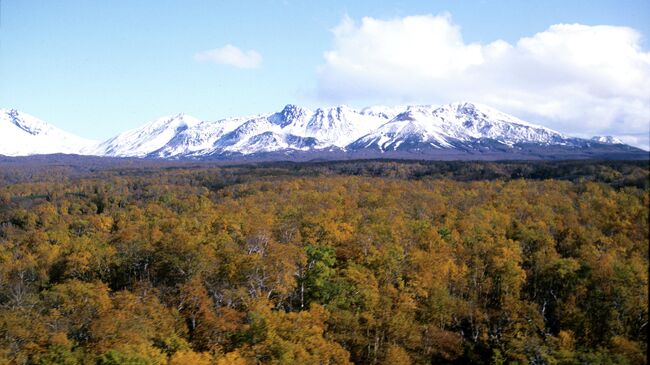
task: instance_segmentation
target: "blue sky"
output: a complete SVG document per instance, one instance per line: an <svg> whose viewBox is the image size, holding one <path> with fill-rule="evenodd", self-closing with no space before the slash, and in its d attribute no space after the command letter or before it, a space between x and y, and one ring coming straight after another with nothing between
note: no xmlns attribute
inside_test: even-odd
<svg viewBox="0 0 650 365"><path fill-rule="evenodd" d="M604 133L620 135L636 145L647 145L648 109L643 104L645 88L636 84L649 76L647 59L650 31L650 1L391 1L249 1L66 1L0 0L0 107L17 108L71 132L93 139L104 139L164 115L184 112L206 120L278 110L289 102L313 107L343 103L356 107L372 104L441 103L464 99L487 103L520 117L575 135ZM612 39L601 46L597 43L563 63L553 64L555 37L562 39L591 40L604 38ZM597 47L614 47L623 42L633 55L583 67L585 59L606 58ZM536 83L523 98L521 82L509 81L501 88L490 87L511 76L505 69L516 69L528 83ZM470 59L476 50L478 59L456 71L457 59L450 56L451 64L435 64L450 51L461 60ZM422 45L396 49L401 37L412 38L413 32L424 35ZM392 63L376 61L384 53L404 52L405 58ZM578 24L588 26L580 29L550 28L554 24ZM243 53L223 57L223 47L229 45ZM431 46L426 37L435 38L440 31L448 37ZM424 60L410 69L409 52ZM618 85L617 73L625 74L629 68L631 64L635 73L621 76L626 82ZM527 57L539 49L546 53L530 62ZM475 69L476 63L487 63L495 57L500 59L481 69ZM249 51L258 56L253 63L245 63ZM441 71L429 78L429 64ZM542 68L552 77L535 78ZM577 120L596 120L579 128ZM598 79L603 72L612 72L609 78ZM507 56L492 55L511 48ZM596 31L596 25L615 26ZM530 38L543 31L550 36ZM633 33L615 32L619 29L631 29ZM507 60L522 59L514 66ZM548 87L548 80L556 78L556 83ZM424 55L414 48L429 49ZM566 94L547 91L551 87ZM520 45L521 38L533 39ZM477 80L471 73L483 73ZM352 73L359 66L365 71Z"/></svg>

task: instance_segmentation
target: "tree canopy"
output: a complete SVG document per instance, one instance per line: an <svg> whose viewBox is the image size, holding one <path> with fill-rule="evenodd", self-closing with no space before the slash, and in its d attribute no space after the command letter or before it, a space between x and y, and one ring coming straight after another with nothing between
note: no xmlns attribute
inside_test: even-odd
<svg viewBox="0 0 650 365"><path fill-rule="evenodd" d="M301 165L159 167L114 167L76 173L66 168L6 168L0 192L0 364L505 364L645 364L647 352L649 215L648 167L638 163L603 164L584 162L571 165L463 163L443 174L443 165L372 161ZM546 171L545 176L529 176L534 172Z"/></svg>

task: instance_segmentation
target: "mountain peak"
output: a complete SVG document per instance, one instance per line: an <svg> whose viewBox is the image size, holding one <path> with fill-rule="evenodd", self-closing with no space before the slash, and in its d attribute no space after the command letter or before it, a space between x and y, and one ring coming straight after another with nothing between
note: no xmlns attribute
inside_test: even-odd
<svg viewBox="0 0 650 365"><path fill-rule="evenodd" d="M10 108L12 109L5 109L1 110L6 117L7 120L15 126L32 135L37 135L52 127L49 124L30 115L19 111L16 109Z"/></svg>
<svg viewBox="0 0 650 365"><path fill-rule="evenodd" d="M97 142L79 137L59 129L33 116L13 108L8 109L0 109L0 155L17 156L39 154L61 153L80 154L87 148Z"/></svg>
<svg viewBox="0 0 650 365"><path fill-rule="evenodd" d="M360 113L364 115L372 116L382 118L388 120L393 118L407 108L404 106L399 106L393 107L378 105L380 106L371 106L361 109Z"/></svg>
<svg viewBox="0 0 650 365"><path fill-rule="evenodd" d="M177 114L161 117L146 124L141 128L129 131L129 132L150 133L161 133L165 130L176 130L176 131L192 127L201 123L201 120L200 120L182 112Z"/></svg>
<svg viewBox="0 0 650 365"><path fill-rule="evenodd" d="M17 117L19 113L18 109L10 108L8 109L0 109L0 111L1 111L6 114L13 117Z"/></svg>
<svg viewBox="0 0 650 365"><path fill-rule="evenodd" d="M591 141L607 144L624 144L624 142L618 138L609 135L607 136L595 136L591 138Z"/></svg>
<svg viewBox="0 0 650 365"><path fill-rule="evenodd" d="M455 118L465 119L465 121L488 121L514 124L522 126L541 130L560 135L561 133L542 126L525 121L496 109L486 105L472 102L455 102L450 104L442 105L433 112L438 115L450 117L455 114Z"/></svg>
<svg viewBox="0 0 650 365"><path fill-rule="evenodd" d="M507 158L550 156L558 151L565 151L567 156L585 152L583 156L593 156L592 150L610 154L639 153L637 149L623 144L619 139L609 136L597 136L590 140L566 137L560 133L547 128L529 123L487 106L471 102L457 102L445 105L378 106L367 107L359 110L342 105L310 110L294 104L287 104L279 112L209 121L202 121L182 112L156 119L138 128L124 132L100 144L84 149L78 146L88 146L89 142L61 131L38 119L13 109L0 109L0 155L25 155L39 153L87 153L104 156L176 158L228 158L236 156L272 153L284 155L297 152L321 155L334 151L364 156L395 151L401 156L419 156L423 158L485 154Z"/></svg>
<svg viewBox="0 0 650 365"><path fill-rule="evenodd" d="M113 156L132 156L143 157L163 147L180 132L196 126L202 122L200 120L184 113L178 113L178 114L162 117L152 121L139 128L130 130L122 133L100 144L95 151L96 154Z"/></svg>
<svg viewBox="0 0 650 365"><path fill-rule="evenodd" d="M292 123L297 120L305 119L311 112L307 109L293 104L288 104L278 113L273 114L270 118L272 123L280 125L282 128Z"/></svg>
<svg viewBox="0 0 650 365"><path fill-rule="evenodd" d="M306 109L294 104L288 104L286 105L285 105L281 112L283 114L288 114L299 113L305 111Z"/></svg>

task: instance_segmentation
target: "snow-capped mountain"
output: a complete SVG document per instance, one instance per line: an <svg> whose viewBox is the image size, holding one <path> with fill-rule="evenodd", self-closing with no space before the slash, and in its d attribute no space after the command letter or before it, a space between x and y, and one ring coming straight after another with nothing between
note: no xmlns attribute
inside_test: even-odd
<svg viewBox="0 0 650 365"><path fill-rule="evenodd" d="M369 108L357 110L344 106L311 110L293 105L287 105L280 112L255 115L250 117L240 117L195 123L179 129L175 118L162 118L141 128L124 133L104 143L98 153L114 156L127 156L140 157L144 156L170 158L241 154L246 155L279 151L301 151L335 149L343 149L350 143L374 130L394 117L399 112L388 108ZM142 146L141 141L155 140L157 144L132 149L132 146ZM152 129L165 131L164 138L150 132ZM157 128L151 128L150 124L155 124Z"/></svg>
<svg viewBox="0 0 650 365"><path fill-rule="evenodd" d="M300 109L300 113L298 118L290 119L291 114L289 114L289 118L285 118L285 129L290 133L297 136L306 137L311 137L319 141L321 147L333 146L343 148L355 140L377 128L389 120L392 115L379 113L375 114L368 110L357 111L346 106L340 106L335 108L317 109L313 112L304 109ZM290 105L281 112L283 116L287 114L287 109L294 110L300 108Z"/></svg>
<svg viewBox="0 0 650 365"><path fill-rule="evenodd" d="M349 148L354 149L374 148L382 151L421 147L446 148L452 148L486 139L511 147L518 143L557 144L566 143L568 138L560 133L547 128L529 123L486 106L469 103L455 103L439 107L427 106L410 106L387 123L356 141Z"/></svg>
<svg viewBox="0 0 650 365"><path fill-rule="evenodd" d="M176 115L163 117L149 123L139 128L124 132L100 144L92 150L92 154L98 155L115 156L123 156L144 157L168 144L170 140L186 129L193 127L201 123L201 121L190 116L181 113Z"/></svg>
<svg viewBox="0 0 650 365"><path fill-rule="evenodd" d="M280 112L202 122L182 114L172 117L165 117L132 131L126 132L101 144L97 154L116 156L178 158L223 155L247 155L283 151L318 151L332 149L343 151L354 151L369 149L381 151L399 150L427 146L443 149L449 149L484 139L488 139L512 147L515 143L566 144L568 139L560 133L543 127L531 124L488 107L470 103L456 103L439 107L433 106L408 106L391 108L380 106L370 107L358 110L343 106L312 110L289 104Z"/></svg>
<svg viewBox="0 0 650 365"><path fill-rule="evenodd" d="M621 140L615 137L611 136L595 136L591 138L591 141L608 144L623 144L625 143Z"/></svg>
<svg viewBox="0 0 650 365"><path fill-rule="evenodd" d="M97 143L96 141L88 140L74 135L59 129L31 115L12 109L0 109L0 155L13 156L19 156L41 154L63 153L74 154L83 154L85 150Z"/></svg>
<svg viewBox="0 0 650 365"><path fill-rule="evenodd" d="M182 113L157 119L139 128L125 132L97 145L55 129L43 122L14 110L3 110L0 128L1 155L24 155L36 153L79 153L103 156L180 159L232 159L254 157L276 159L300 157L304 158L407 157L414 154L421 158L606 158L647 152L625 145L614 137L595 137L590 140L571 137L539 125L532 124L484 105L464 102L440 106L424 105L390 107L378 106L356 109L343 106L311 110L294 105L286 105L281 111L212 121L203 121ZM26 142L30 138L44 138L42 142Z"/></svg>

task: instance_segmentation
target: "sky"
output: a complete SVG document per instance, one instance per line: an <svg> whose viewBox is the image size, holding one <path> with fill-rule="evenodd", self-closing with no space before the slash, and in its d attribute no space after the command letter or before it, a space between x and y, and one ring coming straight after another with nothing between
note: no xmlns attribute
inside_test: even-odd
<svg viewBox="0 0 650 365"><path fill-rule="evenodd" d="M183 112L204 120L277 111L289 103L312 108L344 104L354 107L374 105L441 104L463 100L485 104L518 117L574 136L615 135L628 143L649 149L650 121L650 1L561 1L487 0L465 1L317 1L275 0L246 1L92 0L0 0L0 108L16 108L85 138L102 140L160 117Z"/></svg>

